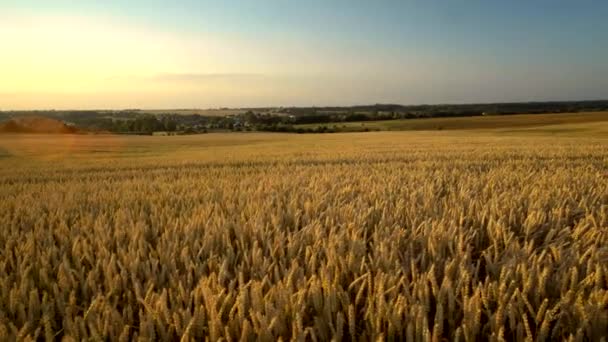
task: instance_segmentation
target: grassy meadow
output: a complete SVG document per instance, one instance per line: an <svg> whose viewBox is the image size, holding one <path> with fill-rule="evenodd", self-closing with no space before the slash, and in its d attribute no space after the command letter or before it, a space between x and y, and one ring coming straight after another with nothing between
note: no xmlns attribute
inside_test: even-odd
<svg viewBox="0 0 608 342"><path fill-rule="evenodd" d="M600 340L607 337L608 312L608 126L604 114L591 114L592 120L513 125L470 130L312 134L233 133L167 137L95 135L0 135L0 340L201 340L248 341L401 340L414 341L539 340ZM486 118L469 118L473 123Z"/></svg>
<svg viewBox="0 0 608 342"><path fill-rule="evenodd" d="M338 131L349 132L367 130L377 131L442 130L489 130L495 133L503 131L520 130L534 130L538 129L548 131L554 125L559 126L560 131L579 128L595 130L594 123L599 123L603 125L603 131L607 132L606 125L608 121L608 112L586 112L582 113L533 114L503 115L496 115L469 117L457 117L413 119L357 122L347 122L316 124L306 124L296 125L296 128L305 128L312 129L322 126L334 128Z"/></svg>

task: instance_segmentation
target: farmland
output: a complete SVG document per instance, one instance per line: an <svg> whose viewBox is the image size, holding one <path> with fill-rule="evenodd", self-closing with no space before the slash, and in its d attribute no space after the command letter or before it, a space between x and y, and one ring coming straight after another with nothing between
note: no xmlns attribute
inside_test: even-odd
<svg viewBox="0 0 608 342"><path fill-rule="evenodd" d="M381 132L310 135L259 133L233 133L166 137L98 135L0 135L0 340L28 339L197 340L331 340L461 340L598 340L606 335L608 311L608 127L602 114L592 114L593 120L535 123L488 126L457 130L444 121L442 131Z"/></svg>
<svg viewBox="0 0 608 342"><path fill-rule="evenodd" d="M146 109L102 110L54 110L0 111L0 133L7 122L35 117L58 120L83 132L108 132L124 134L152 134L157 133L184 134L238 131L261 131L272 132L317 133L392 130L437 130L494 129L502 127L519 127L542 126L552 124L581 123L605 121L608 108L608 101L581 101L573 102L493 103L484 104L436 105L413 105L409 106L385 104L365 105L346 107L275 107L196 109ZM14 127L8 131L15 131Z"/></svg>
<svg viewBox="0 0 608 342"><path fill-rule="evenodd" d="M140 110L140 112L148 114L160 115L164 114L187 115L197 115L213 117L221 117L225 116L241 114L247 111L245 109L168 109L164 110L160 109L150 109L148 110Z"/></svg>
<svg viewBox="0 0 608 342"><path fill-rule="evenodd" d="M307 129L315 129L321 126L332 128L340 132L352 132L368 130L379 131L437 130L491 130L495 132L499 130L507 131L515 129L532 130L539 128L543 130L548 126L559 125L563 128L569 128L561 125L571 125L582 124L584 129L595 127L589 123L603 123L608 122L608 112L586 112L581 113L536 114L500 115L469 117L432 118L420 119L394 120L354 122L294 125L296 128Z"/></svg>

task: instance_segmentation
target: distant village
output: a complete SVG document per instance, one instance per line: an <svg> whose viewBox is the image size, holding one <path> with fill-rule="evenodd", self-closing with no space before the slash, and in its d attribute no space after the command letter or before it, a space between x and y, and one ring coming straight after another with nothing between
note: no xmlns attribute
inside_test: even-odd
<svg viewBox="0 0 608 342"><path fill-rule="evenodd" d="M551 102L475 104L419 105L408 106L392 104L381 104L345 107L292 107L246 108L234 109L224 108L201 110L186 109L166 110L142 110L138 109L116 110L76 110L64 111L58 110L36 111L0 111L0 122L4 122L11 129L18 129L8 121L25 117L39 117L57 120L66 125L65 131L77 130L82 132L132 134L196 134L220 131L256 131L314 133L330 133L338 130L341 123L441 117L462 117L495 115L555 113L570 113L588 111L608 111L608 101ZM309 126L316 123L315 127Z"/></svg>

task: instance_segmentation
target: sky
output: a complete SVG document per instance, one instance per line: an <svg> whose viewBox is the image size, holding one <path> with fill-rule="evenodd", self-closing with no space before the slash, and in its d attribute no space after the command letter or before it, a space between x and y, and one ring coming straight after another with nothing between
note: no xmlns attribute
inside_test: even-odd
<svg viewBox="0 0 608 342"><path fill-rule="evenodd" d="M573 0L451 1L266 0L262 1L154 0L64 1L0 0L0 110L23 109L217 108L230 107L353 105L380 103L419 104L608 99L608 1Z"/></svg>

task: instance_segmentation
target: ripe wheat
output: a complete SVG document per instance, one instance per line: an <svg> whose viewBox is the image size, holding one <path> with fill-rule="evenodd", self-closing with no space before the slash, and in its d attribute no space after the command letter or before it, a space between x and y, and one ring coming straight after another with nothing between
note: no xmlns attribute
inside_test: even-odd
<svg viewBox="0 0 608 342"><path fill-rule="evenodd" d="M195 340L348 340L496 340L599 340L608 334L608 150L602 141L493 138L456 137L405 139L395 133L346 136L337 135L320 142L308 137L282 149L278 141L269 145L224 147L225 157L210 151L196 154L126 159L115 156L58 162L4 159L0 176L0 340L30 339ZM349 139L365 136L363 143L351 143Z"/></svg>

